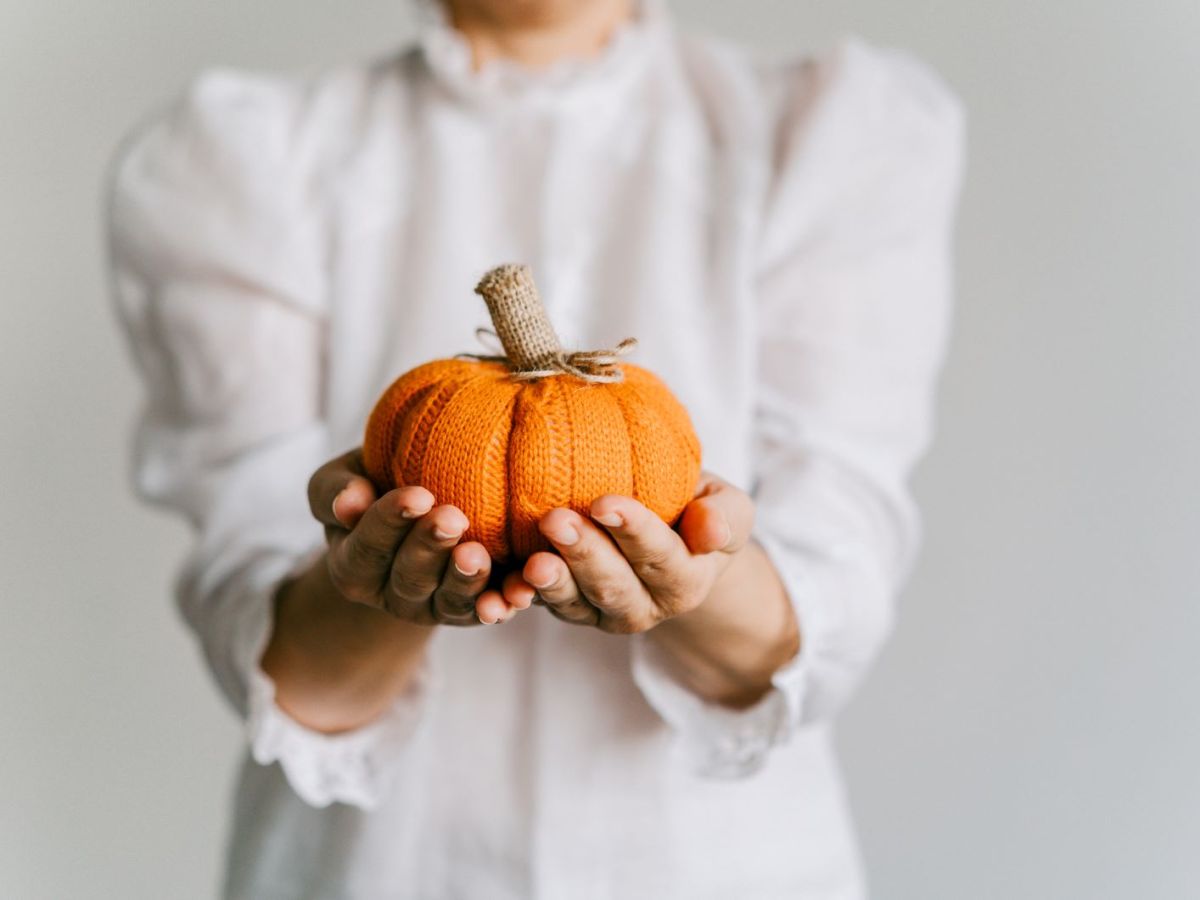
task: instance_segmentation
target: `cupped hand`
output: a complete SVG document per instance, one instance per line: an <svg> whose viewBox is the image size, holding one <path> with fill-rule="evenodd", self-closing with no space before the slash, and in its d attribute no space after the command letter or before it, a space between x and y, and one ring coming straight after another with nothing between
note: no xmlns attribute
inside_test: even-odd
<svg viewBox="0 0 1200 900"><path fill-rule="evenodd" d="M634 498L606 494L590 505L590 520L568 509L554 509L541 519L539 528L557 551L533 554L520 572L511 573L503 583L504 597L512 607L537 602L565 621L598 627L607 632L628 634L646 631L663 621L694 610L705 601L719 575L749 539L754 517L754 503L747 494L711 474L703 473L695 498L685 508L676 531Z"/></svg>
<svg viewBox="0 0 1200 900"><path fill-rule="evenodd" d="M400 619L420 624L474 625L504 622L529 605L529 600L507 600L500 591L487 587L493 569L488 551L478 542L460 542L469 525L466 515L452 505L438 505L430 491L418 486L404 486L378 496L362 465L361 450L356 449L323 465L310 479L308 493L312 513L325 527L328 548L326 556L331 583L344 599L381 609Z"/></svg>

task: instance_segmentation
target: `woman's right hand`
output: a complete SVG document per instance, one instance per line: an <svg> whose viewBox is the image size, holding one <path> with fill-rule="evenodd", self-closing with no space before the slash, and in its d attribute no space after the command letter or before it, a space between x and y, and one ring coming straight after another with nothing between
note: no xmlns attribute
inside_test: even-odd
<svg viewBox="0 0 1200 900"><path fill-rule="evenodd" d="M453 505L435 506L435 497L420 486L404 486L378 496L363 467L361 452L358 448L323 465L311 478L308 491L312 513L325 527L328 548L326 560L331 585L343 599L380 609L403 621L425 625L441 624L456 625L490 624L507 621L523 607L512 606L497 589L488 589L492 560L484 547L476 542L459 543L469 524L465 515Z"/></svg>
<svg viewBox="0 0 1200 900"><path fill-rule="evenodd" d="M434 507L434 497L424 488L408 486L377 496L356 449L324 465L310 478L309 497L313 515L325 525L328 551L297 577L283 582L276 596L274 628L260 663L274 682L276 703L300 723L316 731L336 733L359 727L379 716L406 687L421 661L435 624L467 625L508 621L523 605L510 606L497 590L488 588L492 561L482 544L460 541L468 526L464 513L449 505Z"/></svg>

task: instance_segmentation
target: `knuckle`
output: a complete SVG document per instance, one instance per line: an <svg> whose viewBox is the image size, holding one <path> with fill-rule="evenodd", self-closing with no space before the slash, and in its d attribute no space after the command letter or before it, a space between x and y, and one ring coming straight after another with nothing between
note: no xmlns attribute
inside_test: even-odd
<svg viewBox="0 0 1200 900"><path fill-rule="evenodd" d="M689 595L677 593L672 593L655 597L656 606L664 618L670 618L688 611L699 603L692 601Z"/></svg>
<svg viewBox="0 0 1200 900"><path fill-rule="evenodd" d="M428 600L434 592L436 586L432 581L415 574L394 569L389 580L389 594L402 603L419 603Z"/></svg>
<svg viewBox="0 0 1200 900"><path fill-rule="evenodd" d="M564 596L559 592L549 589L539 589L535 595L535 602L539 601L548 609L552 611L559 611L565 608L573 601L572 598Z"/></svg>
<svg viewBox="0 0 1200 900"><path fill-rule="evenodd" d="M335 590L346 600L359 603L365 603L373 600L374 594L362 581L351 576L342 565L331 562L329 569L330 581Z"/></svg>
<svg viewBox="0 0 1200 900"><path fill-rule="evenodd" d="M647 549L639 556L638 563L643 570L655 575L664 575L671 574L676 567L675 554L668 549L661 547L652 547Z"/></svg>
<svg viewBox="0 0 1200 900"><path fill-rule="evenodd" d="M591 539L584 538L574 545L563 549L562 555L573 564L584 566L589 566L595 561L597 548Z"/></svg>
<svg viewBox="0 0 1200 900"><path fill-rule="evenodd" d="M389 609L396 609L411 604L417 603L424 599L420 594L409 585L394 578L389 584L387 592L387 604Z"/></svg>
<svg viewBox="0 0 1200 900"><path fill-rule="evenodd" d="M358 539L347 541L346 548L349 565L356 569L363 569L378 568L386 565L389 555L388 551L371 543L359 535Z"/></svg>
<svg viewBox="0 0 1200 900"><path fill-rule="evenodd" d="M391 597L386 595L382 607L386 612L394 618L402 621L425 624L436 624L439 620L430 598L407 599L398 597Z"/></svg>
<svg viewBox="0 0 1200 900"><path fill-rule="evenodd" d="M472 590L472 585L466 581L447 578L434 592L436 597L448 603L461 605L473 604L477 592Z"/></svg>
<svg viewBox="0 0 1200 900"><path fill-rule="evenodd" d="M457 619L473 614L476 600L473 596L442 589L435 596L435 606L444 616Z"/></svg>
<svg viewBox="0 0 1200 900"><path fill-rule="evenodd" d="M588 599L601 608L622 608L626 605L629 598L629 590L628 586L618 581L610 579L605 579L597 582L587 590Z"/></svg>
<svg viewBox="0 0 1200 900"><path fill-rule="evenodd" d="M618 605L619 597L617 591L604 585L593 585L588 587L586 594L586 598L588 602L597 607L603 609L611 609Z"/></svg>
<svg viewBox="0 0 1200 900"><path fill-rule="evenodd" d="M561 612L584 606L581 598L574 592L569 592L558 590L543 589L537 592L537 596L542 599L547 608Z"/></svg>

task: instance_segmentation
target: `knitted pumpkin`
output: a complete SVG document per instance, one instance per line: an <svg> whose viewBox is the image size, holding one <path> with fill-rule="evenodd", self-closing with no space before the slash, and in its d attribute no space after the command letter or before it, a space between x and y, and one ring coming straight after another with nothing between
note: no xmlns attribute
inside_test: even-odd
<svg viewBox="0 0 1200 900"><path fill-rule="evenodd" d="M464 357L431 361L404 374L383 393L368 420L362 453L367 473L382 491L406 484L425 486L439 503L456 505L471 522L464 539L482 542L496 562L519 560L548 547L536 524L551 508L568 507L587 517L590 503L607 492L634 497L671 525L693 497L699 476L700 446L685 409L661 381L645 369L629 364L616 365L616 358L634 345L629 339L613 351L564 353L545 313L527 267L507 265L488 272L475 290L484 297L505 357Z"/></svg>

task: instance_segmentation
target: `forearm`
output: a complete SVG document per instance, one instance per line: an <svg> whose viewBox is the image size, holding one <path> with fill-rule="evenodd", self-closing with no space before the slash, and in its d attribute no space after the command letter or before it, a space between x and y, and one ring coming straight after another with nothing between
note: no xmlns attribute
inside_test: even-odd
<svg viewBox="0 0 1200 900"><path fill-rule="evenodd" d="M694 610L664 621L647 634L666 653L681 681L710 701L737 708L752 705L770 689L772 675L798 653L801 638L797 621L781 579L763 549L752 542L740 550L721 575L706 600Z"/></svg>
<svg viewBox="0 0 1200 900"><path fill-rule="evenodd" d="M379 716L407 685L421 661L433 628L401 621L377 609L345 600L334 589L323 557L299 577L282 585L276 599L275 627L262 659L262 667L275 683L277 704L298 722L319 732L334 733L359 727Z"/></svg>

